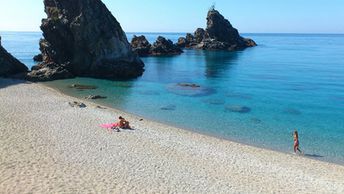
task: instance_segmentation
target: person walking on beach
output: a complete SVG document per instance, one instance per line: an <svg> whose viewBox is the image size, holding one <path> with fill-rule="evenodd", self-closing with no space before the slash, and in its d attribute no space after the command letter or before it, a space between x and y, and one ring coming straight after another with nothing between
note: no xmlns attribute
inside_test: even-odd
<svg viewBox="0 0 344 194"><path fill-rule="evenodd" d="M298 150L302 155L302 152L299 147L299 142L298 133L296 129L295 130L293 133L294 141L294 153L297 153Z"/></svg>

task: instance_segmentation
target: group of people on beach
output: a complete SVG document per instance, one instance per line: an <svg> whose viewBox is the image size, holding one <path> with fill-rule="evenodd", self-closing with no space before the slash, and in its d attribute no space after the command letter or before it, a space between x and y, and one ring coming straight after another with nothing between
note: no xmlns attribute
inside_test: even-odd
<svg viewBox="0 0 344 194"><path fill-rule="evenodd" d="M121 116L119 116L119 120L111 129L116 131L119 132L121 128L122 129L132 129L129 123L126 119ZM299 144L299 138L298 131L295 129L293 133L294 143L293 150L294 148L294 153L296 153L298 152L302 154L303 153L300 149Z"/></svg>

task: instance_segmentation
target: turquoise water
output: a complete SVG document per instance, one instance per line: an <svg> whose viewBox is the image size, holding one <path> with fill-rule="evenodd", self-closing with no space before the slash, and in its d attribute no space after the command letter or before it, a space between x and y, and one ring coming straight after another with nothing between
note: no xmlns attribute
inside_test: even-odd
<svg viewBox="0 0 344 194"><path fill-rule="evenodd" d="M97 101L110 106L151 119L203 133L260 147L291 153L293 143L292 132L296 127L299 131L301 148L307 156L315 159L344 164L344 35L269 34L244 34L257 42L260 46L237 52L218 52L187 50L181 56L167 57L148 57L143 59L146 65L146 70L143 76L135 80L124 82L102 80L83 78L55 81L47 84L59 89L68 94L79 97L84 97L90 94L108 95L107 99ZM3 45L17 57L30 67L34 64L31 59L34 54L38 53L38 42L41 33L17 33L1 32ZM99 89L81 91L69 88L68 85L75 83L96 85ZM146 34L151 43L158 35L162 35L175 41L184 34ZM175 85L182 82L193 83L200 85L202 89L186 90ZM252 110L246 113L231 112L228 107L239 107L244 106ZM127 37L131 38L133 34L129 33Z"/></svg>

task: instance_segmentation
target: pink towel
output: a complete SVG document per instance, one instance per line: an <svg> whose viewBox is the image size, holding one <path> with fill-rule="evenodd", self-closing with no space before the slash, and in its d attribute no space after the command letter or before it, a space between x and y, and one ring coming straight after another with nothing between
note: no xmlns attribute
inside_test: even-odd
<svg viewBox="0 0 344 194"><path fill-rule="evenodd" d="M100 127L108 129L116 127L120 126L119 125L118 123L112 123L108 124L101 124Z"/></svg>

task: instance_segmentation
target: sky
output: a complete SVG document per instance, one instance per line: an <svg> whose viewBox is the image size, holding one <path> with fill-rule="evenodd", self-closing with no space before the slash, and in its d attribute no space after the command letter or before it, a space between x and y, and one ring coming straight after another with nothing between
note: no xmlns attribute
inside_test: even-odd
<svg viewBox="0 0 344 194"><path fill-rule="evenodd" d="M199 27L206 28L206 14L211 5L215 4L217 10L226 18L242 33L344 33L344 0L102 0L120 23L124 31L129 32L192 32ZM46 17L43 5L43 0L0 0L0 31L40 31L39 27L42 18Z"/></svg>

